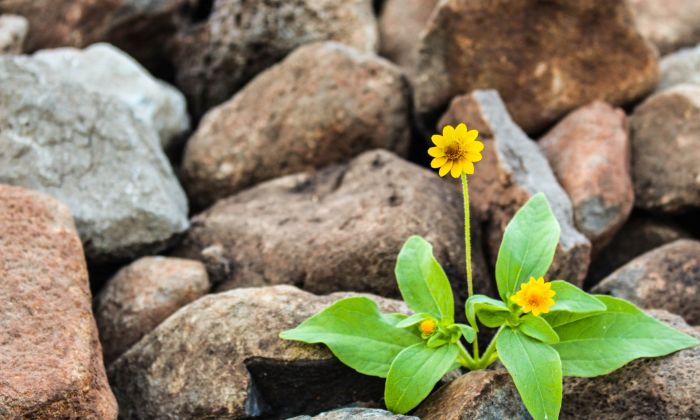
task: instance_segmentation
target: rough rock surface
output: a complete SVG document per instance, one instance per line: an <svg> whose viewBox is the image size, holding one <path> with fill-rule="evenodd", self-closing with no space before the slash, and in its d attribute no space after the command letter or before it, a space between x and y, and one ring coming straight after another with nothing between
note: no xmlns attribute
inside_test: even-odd
<svg viewBox="0 0 700 420"><path fill-rule="evenodd" d="M406 154L408 148L410 103L409 88L399 69L373 54L365 53L335 42L322 42L302 46L280 63L257 77L229 101L210 111L204 118L194 136L188 141L184 159L184 174L189 194L197 205L203 206L265 180L350 159L364 151L376 148L390 149L400 154Z"/></svg>
<svg viewBox="0 0 700 420"><path fill-rule="evenodd" d="M174 88L161 81L155 79L139 64L120 50L108 44L94 44L83 50L71 48L63 48L48 50L42 50L34 54L27 62L40 62L47 67L45 71L62 81L77 84L89 91L104 95L113 95L128 104L136 117L155 128L159 135L163 147L167 149L169 145L180 138L189 128L189 121L184 96Z"/></svg>
<svg viewBox="0 0 700 420"><path fill-rule="evenodd" d="M447 0L440 3L421 39L416 67L412 72L417 111L422 114L443 106L455 95L468 93L476 89L496 89L501 93L514 120L527 132L538 131L572 109L600 98L615 105L631 102L653 88L658 73L656 52L639 34L631 21L628 10L621 0L602 2L598 0L556 0L544 2L537 0Z"/></svg>
<svg viewBox="0 0 700 420"><path fill-rule="evenodd" d="M143 257L122 269L109 281L96 298L95 315L103 347L106 364L111 362L178 309L206 294L210 287L205 267L198 261L165 257Z"/></svg>
<svg viewBox="0 0 700 420"><path fill-rule="evenodd" d="M174 236L188 227L186 198L160 146L155 131L137 119L126 105L112 97L96 95L74 85L56 81L23 65L20 58L5 56L0 59L0 182L23 186L52 194L71 208L88 256L96 260L129 257L141 252L159 250Z"/></svg>
<svg viewBox="0 0 700 420"><path fill-rule="evenodd" d="M419 40L421 35L426 26L438 0L389 0L384 3L379 20L380 45L379 50L381 54L402 67L409 69L413 66L417 57Z"/></svg>
<svg viewBox="0 0 700 420"><path fill-rule="evenodd" d="M700 208L700 133L700 86L684 84L675 86L650 97L635 110L631 118L632 142L632 172L635 190L635 205L644 209L672 213L676 213L695 208Z"/></svg>
<svg viewBox="0 0 700 420"><path fill-rule="evenodd" d="M700 255L700 241L683 239L663 246L638 257L611 274L593 289L595 293L605 293L628 300L644 308L664 309L681 316L691 325L700 325Z"/></svg>
<svg viewBox="0 0 700 420"><path fill-rule="evenodd" d="M0 54L21 54L23 51L23 46L29 28L27 19L22 16L7 14L9 15L0 15Z"/></svg>
<svg viewBox="0 0 700 420"><path fill-rule="evenodd" d="M678 352L666 357L636 360L611 374L594 378L564 378L564 395L560 417L563 420L570 420L593 418L598 419L693 419L700 418L700 406L697 402L697 397L700 393L700 346ZM653 316L690 335L700 338L700 331L688 326L681 318L662 310L647 312Z"/></svg>
<svg viewBox="0 0 700 420"><path fill-rule="evenodd" d="M383 394L384 380L362 375L343 365L322 345L310 345L278 338L279 332L294 327L309 316L348 294L316 296L289 286L243 288L206 296L179 310L113 363L109 369L111 381L120 404L120 415L124 418L240 418L257 415L266 418L275 418L299 414L313 414L356 401L377 401ZM378 299L381 309L387 312L405 312L407 308L401 302Z"/></svg>
<svg viewBox="0 0 700 420"><path fill-rule="evenodd" d="M632 12L635 24L642 35L656 46L663 55L682 47L692 46L700 42L700 3L695 0L674 0L661 2L657 0L626 0Z"/></svg>
<svg viewBox="0 0 700 420"><path fill-rule="evenodd" d="M326 40L338 41L364 51L374 51L377 47L377 27L371 0L273 0L263 1L227 0L214 0L205 21L183 22L175 39L175 61L179 85L186 94L195 114L201 115L208 109L230 98L232 94L261 71L278 61L297 47L313 41ZM320 67L327 67L326 63L314 63Z"/></svg>
<svg viewBox="0 0 700 420"><path fill-rule="evenodd" d="M526 420L531 418L527 412L508 373L504 370L485 370L470 372L460 377L449 384L442 387L426 399L416 410L414 414L424 420L450 420L521 419Z"/></svg>
<svg viewBox="0 0 700 420"><path fill-rule="evenodd" d="M87 270L81 244L68 208L47 195L12 186L0 185L0 295L0 414L0 418L86 418L115 419L117 415L116 402L108 384L102 360L102 353L92 312Z"/></svg>
<svg viewBox="0 0 700 420"><path fill-rule="evenodd" d="M665 56L660 60L660 75L656 90L658 91L665 90L673 86L680 84L687 83L700 86L700 44L694 48L686 48Z"/></svg>
<svg viewBox="0 0 700 420"><path fill-rule="evenodd" d="M356 420L354 419L367 420L419 420L419 417L401 415L395 414L385 410L364 408L343 408L321 413L312 417L307 415L294 417L287 420L309 420L313 419L318 420Z"/></svg>
<svg viewBox="0 0 700 420"><path fill-rule="evenodd" d="M537 146L511 119L497 92L493 91L476 91L471 94L456 97L438 125L455 124L463 121L480 131L480 137L485 143L484 156L470 180L470 198L473 206L477 209L487 226L486 239L491 260L495 261L505 228L516 212L535 193L544 192L561 227L561 238L552 268L548 274L549 278L565 279L575 284L581 285L585 277L590 260L591 244L574 226L572 205L570 199L557 181L546 159Z"/></svg>
<svg viewBox="0 0 700 420"><path fill-rule="evenodd" d="M386 151L372 151L362 154L346 165L331 167L315 174L296 174L271 181L220 201L207 211L193 218L193 225L182 244L175 251L176 255L202 260L207 267L212 282L221 284L219 289L280 284L292 284L312 292L322 294L347 290L368 292L389 297L399 296L393 271L397 254L410 235L421 235L433 244L436 257L445 269L459 295L465 295L462 201L458 184L444 182L433 172L418 167ZM475 284L481 284L481 292L487 292L491 282L479 246L474 246Z"/></svg>
<svg viewBox="0 0 700 420"><path fill-rule="evenodd" d="M594 254L607 244L627 219L633 207L634 194L630 170L631 148L627 120L623 110L614 108L603 102L596 101L571 113L546 134L539 142L540 147L547 158L558 180L572 201L575 225L592 243Z"/></svg>

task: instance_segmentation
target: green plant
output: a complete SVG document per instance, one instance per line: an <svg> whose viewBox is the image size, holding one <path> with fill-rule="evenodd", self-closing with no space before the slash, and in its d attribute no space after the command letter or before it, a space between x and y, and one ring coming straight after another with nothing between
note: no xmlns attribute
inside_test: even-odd
<svg viewBox="0 0 700 420"><path fill-rule="evenodd" d="M402 298L415 314L382 314L374 301L365 297L353 297L340 300L292 329L281 333L281 338L309 343L323 343L344 363L361 373L386 378L385 401L387 408L398 413L406 413L418 405L431 391L444 374L460 367L473 370L486 368L499 359L510 374L527 409L536 420L558 418L561 405L563 376L591 377L607 374L638 358L662 356L698 344L697 340L670 327L646 314L629 302L609 296L591 295L563 280L545 282L543 278L551 266L561 231L545 196L541 193L532 197L516 214L506 228L497 259L495 273L499 299L472 293L469 251L469 228L466 222L468 297L465 310L468 325L455 322L453 293L448 278L433 254L431 245L419 236L409 238L398 255L395 273ZM478 338L479 324L498 330L484 353L479 355ZM465 195L465 215L468 222L468 193L465 173L452 173L462 178ZM473 344L472 354L464 346L462 340Z"/></svg>

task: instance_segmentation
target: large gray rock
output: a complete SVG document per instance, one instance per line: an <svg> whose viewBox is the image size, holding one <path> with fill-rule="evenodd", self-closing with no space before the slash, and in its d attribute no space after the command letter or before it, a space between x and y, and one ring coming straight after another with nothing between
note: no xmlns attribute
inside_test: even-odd
<svg viewBox="0 0 700 420"><path fill-rule="evenodd" d="M28 20L22 16L14 15L8 15L0 14L0 54L19 54L23 52L23 46L28 30Z"/></svg>
<svg viewBox="0 0 700 420"><path fill-rule="evenodd" d="M316 296L289 286L243 288L204 297L179 310L113 363L108 371L120 406L120 416L125 419L187 418L244 418L256 416L275 418L299 414L313 414L353 402L379 400L383 394L384 381L375 377L364 376L341 364L325 346L282 340L278 336L281 331L294 327L308 317L348 294ZM400 302L375 298L382 310L388 312L406 312L407 308Z"/></svg>
<svg viewBox="0 0 700 420"><path fill-rule="evenodd" d="M659 82L656 89L658 91L665 90L676 85L686 83L700 86L700 45L693 48L686 48L665 56L660 60L660 75Z"/></svg>
<svg viewBox="0 0 700 420"><path fill-rule="evenodd" d="M357 419L362 420L419 420L419 417L401 415L395 414L385 410L368 408L343 408L321 413L313 417L307 415L294 417L287 420L353 420Z"/></svg>
<svg viewBox="0 0 700 420"><path fill-rule="evenodd" d="M632 12L635 24L642 36L655 45L662 54L667 54L679 48L692 46L700 42L700 3L696 0L674 0L670 1L648 0L626 0Z"/></svg>
<svg viewBox="0 0 700 420"><path fill-rule="evenodd" d="M177 234L187 229L187 200L161 148L155 130L141 122L123 102L113 97L97 95L76 85L58 81L50 75L25 65L23 59L6 56L0 59L0 181L46 192L58 198L71 208L88 257L98 260L130 257L143 252L160 250Z"/></svg>

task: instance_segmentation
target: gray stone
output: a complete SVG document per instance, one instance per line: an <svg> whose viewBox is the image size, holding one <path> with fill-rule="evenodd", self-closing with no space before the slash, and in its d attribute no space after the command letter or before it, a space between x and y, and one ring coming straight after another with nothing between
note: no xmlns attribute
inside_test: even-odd
<svg viewBox="0 0 700 420"><path fill-rule="evenodd" d="M700 86L700 45L693 48L686 48L670 54L663 57L660 62L660 76L656 91L660 91L665 90L676 85L686 83Z"/></svg>
<svg viewBox="0 0 700 420"><path fill-rule="evenodd" d="M23 51L23 46L29 27L27 19L22 16L6 14L0 14L0 54L21 54Z"/></svg>
<svg viewBox="0 0 700 420"><path fill-rule="evenodd" d="M399 415L381 409L361 408L343 408L321 413L313 417L307 415L294 417L287 420L309 420L313 419L318 420L352 420L356 419L365 420L419 420L419 417Z"/></svg>
<svg viewBox="0 0 700 420"><path fill-rule="evenodd" d="M22 59L6 56L0 59L0 181L46 192L58 198L71 208L88 257L97 260L132 257L142 252L160 250L176 235L187 229L187 200L161 148L155 131L138 120L127 106L115 98L91 93L74 84L58 82L49 75L24 66Z"/></svg>

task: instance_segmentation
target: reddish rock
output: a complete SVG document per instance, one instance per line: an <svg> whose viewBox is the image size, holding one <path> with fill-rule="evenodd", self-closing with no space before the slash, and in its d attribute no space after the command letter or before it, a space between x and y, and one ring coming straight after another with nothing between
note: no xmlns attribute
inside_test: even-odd
<svg viewBox="0 0 700 420"><path fill-rule="evenodd" d="M679 240L646 253L638 257L611 274L594 288L594 292L608 294L628 300L644 308L664 309L681 316L689 323L695 325L700 323L700 255L700 241L690 240Z"/></svg>
<svg viewBox="0 0 700 420"><path fill-rule="evenodd" d="M421 34L425 28L438 0L388 0L384 4L379 21L380 46L379 50L381 54L402 67L409 68L415 63Z"/></svg>
<svg viewBox="0 0 700 420"><path fill-rule="evenodd" d="M28 23L27 19L21 16L13 15L4 15L0 14L0 54L21 54L23 51L23 46L28 30Z"/></svg>
<svg viewBox="0 0 700 420"><path fill-rule="evenodd" d="M348 160L362 152L376 148L390 149L402 155L407 153L410 127L409 120L410 109L409 88L399 69L382 58L333 42L311 44L301 47L279 64L262 73L229 101L207 113L187 145L184 160L185 183L192 200L201 207L265 180Z"/></svg>
<svg viewBox="0 0 700 420"><path fill-rule="evenodd" d="M69 209L50 196L16 187L0 185L0 294L0 414L0 418L82 418L117 419L117 405L106 378L97 330L91 309L91 297L83 249Z"/></svg>
<svg viewBox="0 0 700 420"><path fill-rule="evenodd" d="M666 54L682 47L692 46L700 42L700 2L693 0L668 0L663 2L656 0L626 0L631 10L636 25L641 35L655 45L662 54Z"/></svg>
<svg viewBox="0 0 700 420"><path fill-rule="evenodd" d="M623 110L614 108L603 102L594 102L571 113L544 136L539 143L541 149L547 158L558 180L572 201L575 225L591 242L595 254L608 243L627 219L633 207L634 196L630 170L631 149L627 121Z"/></svg>
<svg viewBox="0 0 700 420"><path fill-rule="evenodd" d="M95 307L96 319L104 351L104 356L107 363L111 362L178 309L206 294L209 290L210 286L205 268L199 261L165 257L144 257L122 269L108 282L97 297Z"/></svg>
<svg viewBox="0 0 700 420"><path fill-rule="evenodd" d="M658 71L656 52L639 34L631 21L629 11L622 0L609 1L589 0L576 1L566 0L447 0L440 3L421 38L418 59L412 73L417 111L422 114L438 109L456 95L468 93L476 89L496 89L501 93L514 120L527 132L534 132L544 128L570 110L599 98L615 105L633 102L654 87Z"/></svg>
<svg viewBox="0 0 700 420"><path fill-rule="evenodd" d="M686 84L682 84L653 95L636 109L631 118L632 140L632 173L634 182L636 206L644 209L669 213L676 213L700 207L700 86Z"/></svg>
<svg viewBox="0 0 700 420"><path fill-rule="evenodd" d="M535 193L544 192L561 227L561 237L552 268L548 274L549 278L565 279L581 286L587 272L590 260L591 244L574 226L572 205L566 193L558 183L546 159L537 146L511 119L497 92L493 91L476 91L471 94L456 97L439 123L440 127L465 121L469 127L480 131L480 137L485 143L483 157L470 181L470 200L487 227L486 238L490 256L494 264L505 228L516 212Z"/></svg>

